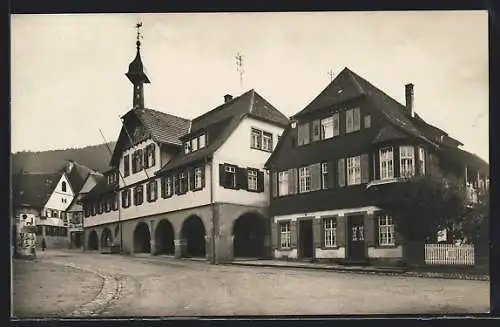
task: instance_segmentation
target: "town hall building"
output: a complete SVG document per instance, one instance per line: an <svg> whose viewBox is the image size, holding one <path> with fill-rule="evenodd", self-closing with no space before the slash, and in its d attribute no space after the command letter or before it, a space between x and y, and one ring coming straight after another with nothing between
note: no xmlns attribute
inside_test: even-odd
<svg viewBox="0 0 500 327"><path fill-rule="evenodd" d="M269 177L263 166L273 151L283 130L290 124L288 118L254 90L250 90L234 98L230 95L224 96L219 106L192 120L144 107L144 84L151 83L144 71L138 39L136 57L131 63L126 75L133 85L133 108L122 117L123 125L110 161L111 168L82 199L84 215L85 245L87 249L104 251L110 248L118 248L123 252L132 254L143 253L154 255L173 255L177 257L201 257L213 262L229 261L236 257L266 258L271 257L269 205L270 196Z"/></svg>

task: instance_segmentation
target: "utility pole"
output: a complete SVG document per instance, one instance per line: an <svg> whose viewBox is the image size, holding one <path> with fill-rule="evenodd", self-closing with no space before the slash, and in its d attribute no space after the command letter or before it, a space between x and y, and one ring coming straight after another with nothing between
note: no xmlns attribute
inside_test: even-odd
<svg viewBox="0 0 500 327"><path fill-rule="evenodd" d="M237 70L240 76L240 86L241 92L243 89L243 77L244 73L243 62L243 56L239 53L238 53L235 58L236 60Z"/></svg>
<svg viewBox="0 0 500 327"><path fill-rule="evenodd" d="M330 81L333 81L334 77L334 72L331 68L327 73L329 75L330 79Z"/></svg>

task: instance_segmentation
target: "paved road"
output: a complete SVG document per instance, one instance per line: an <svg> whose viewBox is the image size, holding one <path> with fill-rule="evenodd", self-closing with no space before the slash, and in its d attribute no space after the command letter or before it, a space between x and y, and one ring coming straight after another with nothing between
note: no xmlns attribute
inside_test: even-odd
<svg viewBox="0 0 500 327"><path fill-rule="evenodd" d="M161 257L132 257L52 250L43 254L39 260L60 264L70 264L99 273L106 279L107 299L94 301L94 314L102 316L176 316L221 315L302 315L354 314L485 313L489 311L489 282L373 275L322 271L298 270L258 267L245 267L218 265ZM68 293L80 293L81 283L77 281L65 286ZM32 278L39 278L40 271L35 271ZM47 306L52 299L47 299Z"/></svg>

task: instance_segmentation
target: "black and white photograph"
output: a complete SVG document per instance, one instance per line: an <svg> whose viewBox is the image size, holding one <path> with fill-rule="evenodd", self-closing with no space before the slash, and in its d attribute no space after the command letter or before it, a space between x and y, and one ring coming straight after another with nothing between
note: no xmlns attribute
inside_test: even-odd
<svg viewBox="0 0 500 327"><path fill-rule="evenodd" d="M441 11L392 11L28 14L11 14L11 159L11 318L197 317L348 315L484 314L490 311L489 223L490 219L488 12L483 10Z"/></svg>

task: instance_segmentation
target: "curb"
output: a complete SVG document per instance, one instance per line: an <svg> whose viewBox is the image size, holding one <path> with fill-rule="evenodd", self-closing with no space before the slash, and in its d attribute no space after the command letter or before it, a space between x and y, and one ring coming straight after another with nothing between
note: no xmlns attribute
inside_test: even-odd
<svg viewBox="0 0 500 327"><path fill-rule="evenodd" d="M462 274L427 272L413 272L392 270L394 271L387 270L355 268L350 269L333 267L324 267L320 266L316 267L307 266L291 265L285 266L287 265L258 264L252 264L241 262L233 262L228 265L259 267L276 268L289 269L297 269L319 270L343 273L369 274L373 274L389 276L416 277L414 278L433 278L450 279L467 280L488 281L491 279L486 275L470 275Z"/></svg>
<svg viewBox="0 0 500 327"><path fill-rule="evenodd" d="M122 290L122 284L120 280L109 274L107 274L91 269L85 268L69 263L52 261L52 263L65 266L76 269L92 273L100 277L102 281L101 288L99 292L93 300L83 305L77 309L69 313L67 316L71 317L94 316L98 316L112 300L117 299Z"/></svg>

